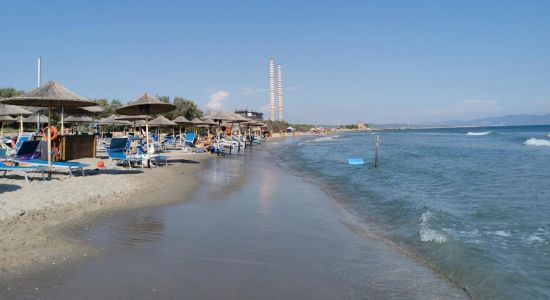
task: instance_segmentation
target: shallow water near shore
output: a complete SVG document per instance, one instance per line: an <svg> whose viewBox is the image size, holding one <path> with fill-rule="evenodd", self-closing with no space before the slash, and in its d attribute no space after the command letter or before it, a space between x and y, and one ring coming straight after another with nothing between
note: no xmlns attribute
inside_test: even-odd
<svg viewBox="0 0 550 300"><path fill-rule="evenodd" d="M0 283L0 298L39 298L44 299L67 298L90 299L104 298L145 299L161 298L236 299L379 299L424 299L428 298L451 299L466 299L466 294L456 286L416 261L404 255L383 241L369 238L349 229L355 226L361 231L361 225L335 201L329 198L319 186L276 166L274 158L289 146L297 144L292 138L256 147L239 156L228 156L210 161L198 174L199 186L188 201L161 207L135 210L102 217L89 228L81 228L77 235L89 241L104 252L98 256ZM163 197L171 191L159 191L159 197Z"/></svg>
<svg viewBox="0 0 550 300"><path fill-rule="evenodd" d="M342 133L327 137L319 137L288 146L281 154L282 166L302 176L312 178L373 234L389 240L467 289L475 299L550 299L550 187L548 178L550 174L550 126L532 126L381 131L375 134L363 133ZM373 168L375 135L380 135L379 169ZM368 166L350 166L345 163L348 158L363 158Z"/></svg>

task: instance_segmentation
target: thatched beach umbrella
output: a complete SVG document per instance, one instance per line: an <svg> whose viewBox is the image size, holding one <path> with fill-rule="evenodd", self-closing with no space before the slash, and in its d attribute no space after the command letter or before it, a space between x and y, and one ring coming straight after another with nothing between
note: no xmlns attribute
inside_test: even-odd
<svg viewBox="0 0 550 300"><path fill-rule="evenodd" d="M235 120L230 123L234 123L238 124L238 130L240 136L240 125L241 123L245 123L250 121L250 119L244 117L236 113L231 113L231 115L234 119Z"/></svg>
<svg viewBox="0 0 550 300"><path fill-rule="evenodd" d="M107 125L111 125L113 128L113 132L114 130L115 125L129 126L132 124L128 121L122 120L117 119L122 116L119 115L113 114L105 118L100 119L98 125L102 125L100 126ZM103 133L103 126L102 128L102 133ZM103 138L103 134L102 134L102 138Z"/></svg>
<svg viewBox="0 0 550 300"><path fill-rule="evenodd" d="M93 119L91 117L87 116L70 116L65 119L65 121L68 123L89 123L93 122Z"/></svg>
<svg viewBox="0 0 550 300"><path fill-rule="evenodd" d="M63 134L64 130L64 123L67 122L67 118L63 117L67 114L78 116L88 116L103 112L105 108L98 105L97 106L83 107L69 107L67 108L61 107L61 116L60 120L61 126L61 131ZM94 121L93 117L90 122Z"/></svg>
<svg viewBox="0 0 550 300"><path fill-rule="evenodd" d="M130 125L132 124L128 121L117 119L121 116L114 114L113 114L109 116L108 117L100 119L99 124L102 125Z"/></svg>
<svg viewBox="0 0 550 300"><path fill-rule="evenodd" d="M133 130L136 131L138 126L139 127L146 125L144 121L147 119L150 120L153 118L151 116L139 115L122 115L117 118L118 120L129 121L133 121Z"/></svg>
<svg viewBox="0 0 550 300"><path fill-rule="evenodd" d="M25 106L48 107L48 119L51 120L52 107L77 107L96 106L97 104L83 97L77 95L67 89L60 84L54 81L50 81L45 84L24 94L1 100L2 104L8 104ZM51 178L51 163L52 159L51 154L51 125L48 121L47 139L48 139L48 174Z"/></svg>
<svg viewBox="0 0 550 300"><path fill-rule="evenodd" d="M180 141L180 145L183 146L182 127L183 125L185 130L185 126L191 125L194 123L182 116L178 116L177 118L173 120L173 122L179 125L179 131Z"/></svg>
<svg viewBox="0 0 550 300"><path fill-rule="evenodd" d="M230 122L235 121L235 118L221 110L217 112L204 117L205 119L209 119L219 123L220 124L222 123L220 122L226 121Z"/></svg>
<svg viewBox="0 0 550 300"><path fill-rule="evenodd" d="M3 136L3 132L4 124L7 123L11 123L16 121L16 119L8 115L0 115L0 121L1 125L0 132L0 143Z"/></svg>
<svg viewBox="0 0 550 300"><path fill-rule="evenodd" d="M93 118L92 118L88 116L70 116L66 118L65 117L65 122L75 124L79 124L88 123L88 124L93 122ZM72 132L72 129L71 130Z"/></svg>
<svg viewBox="0 0 550 300"><path fill-rule="evenodd" d="M47 123L49 122L49 118L44 115L38 115L34 114L32 115L27 117L23 119L23 123L38 123L36 122L43 123Z"/></svg>
<svg viewBox="0 0 550 300"><path fill-rule="evenodd" d="M0 104L0 116L18 116L19 118L20 127L19 129L19 133L23 133L23 118L27 116L29 116L33 114L34 113L30 111L15 105L6 105ZM0 98L0 100L2 99L4 98Z"/></svg>
<svg viewBox="0 0 550 300"><path fill-rule="evenodd" d="M217 112L209 115L204 118L207 119L208 119L218 123L218 127L221 127L221 123L225 121L230 122L236 120L232 116L226 113L222 110L221 110Z"/></svg>
<svg viewBox="0 0 550 300"><path fill-rule="evenodd" d="M150 121L149 124L150 125L156 126L160 128L161 127L173 127L178 125L174 122L168 119L162 115L159 115L158 117ZM160 136L160 131L156 132L158 133L159 143L161 143Z"/></svg>
<svg viewBox="0 0 550 300"><path fill-rule="evenodd" d="M116 109L117 113L125 115L145 115L146 131L146 138L147 152L149 152L149 136L148 119L149 115L154 114L158 114L168 112L176 109L176 106L168 103L163 102L145 93L134 101L123 107Z"/></svg>

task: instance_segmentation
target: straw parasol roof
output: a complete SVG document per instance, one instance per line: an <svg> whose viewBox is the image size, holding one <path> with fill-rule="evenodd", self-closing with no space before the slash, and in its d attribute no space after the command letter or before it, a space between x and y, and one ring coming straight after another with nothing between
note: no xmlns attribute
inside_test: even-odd
<svg viewBox="0 0 550 300"><path fill-rule="evenodd" d="M263 123L253 120L243 123L243 125L252 126L260 126L264 125Z"/></svg>
<svg viewBox="0 0 550 300"><path fill-rule="evenodd" d="M146 93L134 101L128 103L127 105L117 109L116 110L117 113L125 115L133 115L152 114L156 114L168 112L176 109L176 106L171 104L160 101L154 97Z"/></svg>
<svg viewBox="0 0 550 300"><path fill-rule="evenodd" d="M128 121L132 121L145 120L146 118L150 120L152 117L151 116L139 115L125 115L123 116L117 116L116 120Z"/></svg>
<svg viewBox="0 0 550 300"><path fill-rule="evenodd" d="M93 119L91 117L85 116L70 116L66 118L65 119L64 121L68 123L89 123L93 122Z"/></svg>
<svg viewBox="0 0 550 300"><path fill-rule="evenodd" d="M16 115L18 116L22 115L24 116L28 116L33 114L32 112L15 105L6 105L0 104L0 116ZM4 99L2 98L0 98L0 99Z"/></svg>
<svg viewBox="0 0 550 300"><path fill-rule="evenodd" d="M16 119L8 115L0 115L0 122L5 123L14 122L18 119Z"/></svg>
<svg viewBox="0 0 550 300"><path fill-rule="evenodd" d="M194 118L193 120L190 121L196 126L201 125L206 125L207 123L198 118Z"/></svg>
<svg viewBox="0 0 550 300"><path fill-rule="evenodd" d="M205 117L205 119L209 119L215 121L215 122L230 121L234 121L235 119L235 118L228 114L221 110L217 112L209 115Z"/></svg>
<svg viewBox="0 0 550 300"><path fill-rule="evenodd" d="M63 112L66 114L77 115L89 115L99 113L105 111L105 108L98 105L99 106L81 107L74 107L64 108Z"/></svg>
<svg viewBox="0 0 550 300"><path fill-rule="evenodd" d="M176 119L172 120L175 123L181 125L188 125L193 124L193 122L189 120L182 116L178 116Z"/></svg>
<svg viewBox="0 0 550 300"><path fill-rule="evenodd" d="M50 81L45 84L37 88L23 94L9 98L0 100L1 104L7 104L25 106L50 107L77 107L96 106L97 104L81 96L77 95L60 84L54 81Z"/></svg>
<svg viewBox="0 0 550 300"><path fill-rule="evenodd" d="M115 114L113 114L108 117L100 119L99 124L102 125L129 125L132 124L128 121L118 119L119 116Z"/></svg>
<svg viewBox="0 0 550 300"><path fill-rule="evenodd" d="M229 115L235 119L235 120L231 122L236 123L244 123L250 121L250 119L244 117L236 113L231 113L231 115Z"/></svg>
<svg viewBox="0 0 550 300"><path fill-rule="evenodd" d="M31 116L24 118L23 121L25 123L37 123L38 119L38 116L36 115L31 115ZM40 123L47 123L49 122L49 118L44 115L40 115Z"/></svg>
<svg viewBox="0 0 550 300"><path fill-rule="evenodd" d="M208 125L217 125L219 124L211 119L205 118L203 118L203 119L207 126Z"/></svg>
<svg viewBox="0 0 550 300"><path fill-rule="evenodd" d="M174 122L168 119L162 115L159 115L158 117L150 121L149 124L151 126L176 126L178 125Z"/></svg>

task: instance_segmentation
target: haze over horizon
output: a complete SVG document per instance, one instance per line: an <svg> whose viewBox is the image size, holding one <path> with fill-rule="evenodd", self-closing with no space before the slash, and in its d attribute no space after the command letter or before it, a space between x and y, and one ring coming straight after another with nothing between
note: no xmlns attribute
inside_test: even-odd
<svg viewBox="0 0 550 300"><path fill-rule="evenodd" d="M236 108L265 109L268 103L268 58L273 56L277 63L283 64L285 84L285 117L291 122L327 124L363 122L370 123L423 123L457 119L464 120L521 113L541 114L550 112L550 18L550 2L540 1L515 2L511 1L448 1L394 2L332 1L328 3L281 1L271 3L211 1L205 2L173 3L169 1L99 1L80 3L65 1L12 1L4 4L0 16L0 24L5 42L0 59L0 86L28 90L36 87L36 57L43 57L43 81L56 80L77 93L90 98L115 98L127 102L146 92L159 95L180 96L196 101L204 111L209 107L221 107L229 111Z"/></svg>

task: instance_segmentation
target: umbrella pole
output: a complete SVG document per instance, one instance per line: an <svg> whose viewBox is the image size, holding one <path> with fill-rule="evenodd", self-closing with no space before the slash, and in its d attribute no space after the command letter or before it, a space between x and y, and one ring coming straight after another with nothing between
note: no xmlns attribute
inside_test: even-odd
<svg viewBox="0 0 550 300"><path fill-rule="evenodd" d="M149 165L149 132L148 119L148 115L146 112L145 116L146 134L146 154L147 164Z"/></svg>
<svg viewBox="0 0 550 300"><path fill-rule="evenodd" d="M64 109L62 106L61 115L61 135L63 135L64 131Z"/></svg>
<svg viewBox="0 0 550 300"><path fill-rule="evenodd" d="M23 133L23 115L20 115L20 128L19 130L20 134Z"/></svg>
<svg viewBox="0 0 550 300"><path fill-rule="evenodd" d="M183 147L182 133L181 126L180 124L179 126L179 130L180 142L180 146Z"/></svg>
<svg viewBox="0 0 550 300"><path fill-rule="evenodd" d="M47 134L48 138L47 142L48 160L48 178L51 179L52 164L51 149L51 123L51 118L52 104L50 100L48 108L48 127Z"/></svg>
<svg viewBox="0 0 550 300"><path fill-rule="evenodd" d="M0 142L3 137L3 134L4 122L1 122L0 137Z"/></svg>

